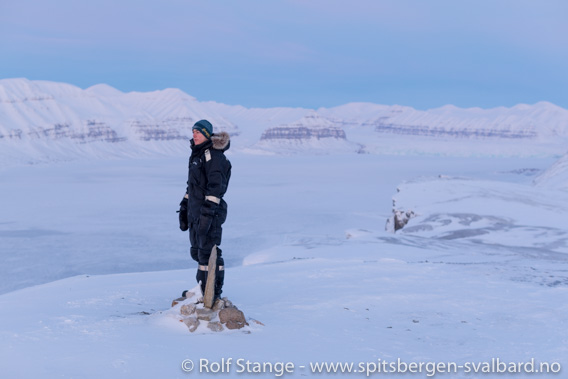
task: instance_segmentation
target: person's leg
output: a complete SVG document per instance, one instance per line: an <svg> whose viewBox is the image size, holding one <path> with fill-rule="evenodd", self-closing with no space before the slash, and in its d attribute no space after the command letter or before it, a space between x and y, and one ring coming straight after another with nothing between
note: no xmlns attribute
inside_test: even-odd
<svg viewBox="0 0 568 379"><path fill-rule="evenodd" d="M198 243L197 238L196 231L192 224L190 227L189 231L190 249L190 254L192 259L197 262L199 261L198 256Z"/></svg>
<svg viewBox="0 0 568 379"><path fill-rule="evenodd" d="M208 260L208 255L206 258L199 248L199 242L197 234L197 228L191 225L190 232L190 242L191 246L190 248L190 252L192 259L198 263L198 266L196 274L196 282L200 284L202 292L204 294L207 277L207 273L206 269ZM201 262L205 261L205 263Z"/></svg>
<svg viewBox="0 0 568 379"><path fill-rule="evenodd" d="M222 239L222 227L221 225L225 218L215 217L213 221L210 229L204 241L200 241L201 243L198 252L198 261L201 268L198 272L197 276L198 280L202 280L202 290L204 291L207 278L207 270L203 271L208 265L209 259L213 246L217 245L217 254L215 282L215 298L219 298L221 295L224 282L224 260L222 256L222 249L219 247Z"/></svg>

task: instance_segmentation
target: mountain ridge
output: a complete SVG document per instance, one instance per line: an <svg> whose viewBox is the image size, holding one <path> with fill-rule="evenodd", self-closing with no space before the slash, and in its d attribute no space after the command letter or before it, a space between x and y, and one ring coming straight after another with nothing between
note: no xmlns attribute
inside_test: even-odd
<svg viewBox="0 0 568 379"><path fill-rule="evenodd" d="M105 83L82 89L71 84L21 78L0 80L0 145L5 147L0 155L0 162L13 160L5 151L21 150L15 158L22 160L61 155L61 147L50 149L54 141L67 142L70 150L83 149L85 144L96 142L112 143L129 156L137 151L161 154L172 151L185 152L193 123L199 119L208 118L215 126L216 131L225 131L232 135L234 151L261 151L273 153L300 153L316 151L323 154L343 152L401 154L405 153L450 154L559 155L565 152L565 144L568 140L568 110L545 101L534 104L518 104L512 107L478 108L460 108L450 104L424 111L401 105L384 105L365 102L354 102L330 108L249 108L210 101L202 102L177 88L169 88L148 92L123 92Z"/></svg>

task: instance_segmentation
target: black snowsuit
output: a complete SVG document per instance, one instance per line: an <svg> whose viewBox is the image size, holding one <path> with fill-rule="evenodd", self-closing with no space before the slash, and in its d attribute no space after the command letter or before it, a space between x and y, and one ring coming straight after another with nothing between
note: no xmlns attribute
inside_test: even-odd
<svg viewBox="0 0 568 379"><path fill-rule="evenodd" d="M206 268L213 246L217 244L217 267L215 289L215 297L220 297L224 280L224 261L222 257L222 251L219 247L222 236L222 225L225 221L227 216L227 204L223 198L227 189L231 173L231 164L224 154L230 147L230 138L226 132L212 135L211 139L199 145L195 145L191 139L191 146L192 152L189 160L188 175L186 194L181 205L181 211L184 212L184 203L186 199L187 217L187 223L189 228L190 250L192 259L198 262L199 266L196 277L197 281L201 281L201 287L204 292L207 277Z"/></svg>

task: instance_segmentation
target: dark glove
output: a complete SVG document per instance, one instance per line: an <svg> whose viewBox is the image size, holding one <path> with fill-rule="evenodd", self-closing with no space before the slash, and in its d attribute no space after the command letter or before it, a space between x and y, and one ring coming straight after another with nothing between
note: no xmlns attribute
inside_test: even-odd
<svg viewBox="0 0 568 379"><path fill-rule="evenodd" d="M180 207L179 211L177 211L179 214L179 227L181 231L186 231L189 229L188 216L187 212L188 210L188 199L184 197L180 203Z"/></svg>

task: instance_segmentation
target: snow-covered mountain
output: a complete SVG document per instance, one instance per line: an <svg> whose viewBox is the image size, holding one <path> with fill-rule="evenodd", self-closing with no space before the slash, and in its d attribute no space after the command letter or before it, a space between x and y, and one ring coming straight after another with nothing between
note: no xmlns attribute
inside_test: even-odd
<svg viewBox="0 0 568 379"><path fill-rule="evenodd" d="M363 151L374 153L405 153L409 152L456 155L489 155L493 156L510 155L516 156L562 154L568 141L568 111L551 103L540 102L533 105L522 104L509 108L501 107L490 109L473 108L463 109L450 105L425 111L397 105L389 106L364 103L354 103L328 109L324 108L318 109L318 113L324 117L340 119L347 134L347 138L364 146ZM347 115L358 115L351 118Z"/></svg>
<svg viewBox="0 0 568 379"><path fill-rule="evenodd" d="M536 178L535 178L534 182L536 185L543 186L551 187L568 190L568 153L563 156L544 172Z"/></svg>
<svg viewBox="0 0 568 379"><path fill-rule="evenodd" d="M425 111L397 105L391 106L363 103L353 103L331 108L310 109L298 108L284 108L252 109L213 102L200 102L177 88L143 93L137 92L123 93L103 83L84 90L69 84L43 81L32 81L21 78L0 80L0 162L32 162L83 157L97 157L185 153L191 134L191 127L195 121L205 118L212 121L217 131L223 130L231 133L233 149L242 151L283 153L313 151L320 153L353 152L402 154L411 153L424 153L460 155L547 155L564 153L568 137L568 111L546 102L509 108L479 109L461 109L451 105Z"/></svg>
<svg viewBox="0 0 568 379"><path fill-rule="evenodd" d="M270 151L281 152L289 152L307 150L314 152L357 152L361 149L361 145L348 141L345 132L342 127L342 123L323 117L314 111L295 122L285 125L266 129L261 136L259 143L254 146Z"/></svg>
<svg viewBox="0 0 568 379"><path fill-rule="evenodd" d="M81 156L98 156L140 154L151 152L167 153L181 149L190 137L192 125L201 118L210 118L219 130L224 130L233 135L238 135L238 127L218 114L213 114L201 107L197 100L177 89L170 89L146 93L123 93L107 85L99 85L83 90L72 85L42 81L31 81L24 79L0 80L0 142L4 153L9 152L12 158L19 157L24 160L65 159Z"/></svg>
<svg viewBox="0 0 568 379"><path fill-rule="evenodd" d="M357 114L366 121L364 125L372 126L377 132L407 135L442 137L487 139L488 138L519 139L545 139L551 137L568 135L568 111L550 103L540 102L534 105L519 104L511 108L500 107L491 109L472 108L464 109L449 105L439 108L423 111L401 106L385 106L370 104L350 104L330 109L321 109L317 111L323 115L337 117L347 114Z"/></svg>

